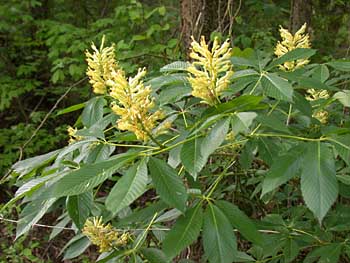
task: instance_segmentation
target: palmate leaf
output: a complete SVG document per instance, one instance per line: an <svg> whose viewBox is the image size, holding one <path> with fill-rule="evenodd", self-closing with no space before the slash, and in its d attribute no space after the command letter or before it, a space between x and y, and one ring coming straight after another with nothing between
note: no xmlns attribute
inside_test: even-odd
<svg viewBox="0 0 350 263"><path fill-rule="evenodd" d="M175 170L162 160L152 157L151 157L148 163L150 171L150 175L155 186L157 192L162 200L169 205L174 207L183 212L185 211L185 209L187 198L187 194L186 189L182 181L177 174Z"/></svg>
<svg viewBox="0 0 350 263"><path fill-rule="evenodd" d="M110 192L106 200L106 208L115 214L132 203L146 191L147 183L148 179L146 162L144 160L139 163L132 166L119 180L114 186Z"/></svg>
<svg viewBox="0 0 350 263"><path fill-rule="evenodd" d="M338 186L333 153L326 144L319 142L312 142L307 144L307 148L302 160L301 185L301 189L303 197L307 206L314 214L320 223L338 196Z"/></svg>
<svg viewBox="0 0 350 263"><path fill-rule="evenodd" d="M276 99L285 101L292 102L293 93L293 89L290 83L286 80L280 77L275 73L267 73L262 77L261 82L262 86L265 93L269 96Z"/></svg>
<svg viewBox="0 0 350 263"><path fill-rule="evenodd" d="M163 250L167 257L171 259L178 254L184 249L195 241L199 235L201 228L202 228L203 214L201 206L201 203L186 211L184 215L178 219L176 223L169 232L166 236L163 242Z"/></svg>
<svg viewBox="0 0 350 263"><path fill-rule="evenodd" d="M215 205L210 203L207 208L204 215L203 240L204 252L210 263L230 263L234 260L237 253L237 249L236 238L233 232L233 229L229 221L223 212Z"/></svg>

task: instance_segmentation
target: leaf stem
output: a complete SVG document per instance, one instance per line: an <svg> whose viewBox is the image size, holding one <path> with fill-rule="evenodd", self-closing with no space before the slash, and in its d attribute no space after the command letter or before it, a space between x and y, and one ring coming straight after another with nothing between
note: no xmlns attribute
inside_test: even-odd
<svg viewBox="0 0 350 263"><path fill-rule="evenodd" d="M289 125L291 116L292 108L292 104L290 104L289 107L288 115L286 123L287 127Z"/></svg>
<svg viewBox="0 0 350 263"><path fill-rule="evenodd" d="M260 82L262 78L264 75L264 73L261 73L258 80L257 81L252 89L249 93L249 95L252 95L255 90Z"/></svg>
<svg viewBox="0 0 350 263"><path fill-rule="evenodd" d="M141 152L147 156L151 156L159 154L167 151L172 149L173 148L174 148L189 141L191 141L197 138L203 136L201 135L196 135L194 136L189 138L174 144L167 147L163 148L158 151L150 153L151 154L146 154L147 151L149 151L149 150L143 151L145 152Z"/></svg>
<svg viewBox="0 0 350 263"><path fill-rule="evenodd" d="M119 147L129 147L140 148L155 149L159 149L159 147L150 146L146 145L141 145L125 144L121 144L109 142L105 140L101 141L105 144L106 144Z"/></svg>
<svg viewBox="0 0 350 263"><path fill-rule="evenodd" d="M145 127L141 119L139 118L137 118L144 132L148 135L151 140L161 148L165 148L165 146L159 142L159 141L155 139L151 133L151 132L148 131Z"/></svg>
<svg viewBox="0 0 350 263"><path fill-rule="evenodd" d="M140 238L137 243L132 250L134 254L135 251L136 252L140 244L151 227L156 218L158 214L157 212L156 212L150 222Z"/></svg>
<svg viewBox="0 0 350 263"><path fill-rule="evenodd" d="M311 141L315 142L322 141L326 141L330 139L326 137L314 138L309 138L297 136L282 134L271 134L260 133L251 135L249 136L253 137L276 137L292 139L300 140L305 141Z"/></svg>
<svg viewBox="0 0 350 263"><path fill-rule="evenodd" d="M210 200L210 198L216 188L218 184L227 173L226 173L228 169L234 165L236 161L234 159L236 158L232 158L233 161L226 167L225 168L222 172L214 182L208 189L209 193L205 196L204 197L205 200Z"/></svg>

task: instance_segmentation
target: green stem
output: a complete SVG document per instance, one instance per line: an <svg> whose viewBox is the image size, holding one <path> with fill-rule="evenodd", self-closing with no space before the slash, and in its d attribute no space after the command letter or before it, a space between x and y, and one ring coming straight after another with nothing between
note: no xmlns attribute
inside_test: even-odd
<svg viewBox="0 0 350 263"><path fill-rule="evenodd" d="M124 144L112 143L105 140L101 141L105 144L106 144L119 147L129 147L140 148L155 149L159 149L159 147L150 146L146 145L142 145Z"/></svg>
<svg viewBox="0 0 350 263"><path fill-rule="evenodd" d="M142 234L142 235L138 241L137 243L132 250L134 254L135 251L136 252L140 244L151 227L156 218L158 214L157 212L156 212L153 217L152 219L145 230Z"/></svg>
<svg viewBox="0 0 350 263"><path fill-rule="evenodd" d="M259 78L254 86L250 92L249 95L252 95L255 90L260 82L264 74L262 73L261 73Z"/></svg>
<svg viewBox="0 0 350 263"><path fill-rule="evenodd" d="M303 137L290 135L280 134L268 134L260 133L258 134L250 135L251 137L255 136L256 137L276 137L292 139L300 140L305 141L311 141L315 142L322 141L326 141L330 139L326 137L314 138L316 139Z"/></svg>
<svg viewBox="0 0 350 263"><path fill-rule="evenodd" d="M146 153L150 150L147 150L141 153L145 154L145 156L151 156L159 154L165 152L174 148L180 145L193 140L197 138L203 136L201 135L197 135L192 137L179 142L164 148L159 150L160 151L153 152L149 154Z"/></svg>
<svg viewBox="0 0 350 263"><path fill-rule="evenodd" d="M288 115L286 123L287 127L289 125L291 116L292 108L292 104L290 104L289 107Z"/></svg>
<svg viewBox="0 0 350 263"><path fill-rule="evenodd" d="M235 164L235 158L232 158L233 162L228 165L218 177L215 181L208 189L209 193L204 197L204 199L209 200L214 191L218 185L219 183L227 173L227 170Z"/></svg>
<svg viewBox="0 0 350 263"><path fill-rule="evenodd" d="M275 109L278 105L280 101L277 101L271 108L269 112L268 111L267 116L269 116ZM259 123L255 129L254 129L250 135L253 135L261 126L261 122L260 125Z"/></svg>
<svg viewBox="0 0 350 263"><path fill-rule="evenodd" d="M316 240L321 244L322 244L326 243L324 242L317 237L305 231L298 229L291 228L293 229L291 230L297 233L303 234L311 237Z"/></svg>
<svg viewBox="0 0 350 263"><path fill-rule="evenodd" d="M142 120L138 118L137 118L143 130L148 136L151 140L161 148L165 148L165 146L155 139L151 133L151 132L148 131L143 124Z"/></svg>

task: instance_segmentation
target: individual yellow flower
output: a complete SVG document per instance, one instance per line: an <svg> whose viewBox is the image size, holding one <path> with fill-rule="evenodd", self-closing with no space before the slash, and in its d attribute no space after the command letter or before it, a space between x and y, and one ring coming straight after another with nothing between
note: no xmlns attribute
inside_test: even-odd
<svg viewBox="0 0 350 263"><path fill-rule="evenodd" d="M74 128L70 126L68 126L67 130L68 134L70 137L69 142L68 140L69 144L76 142L74 141L77 141L84 139L82 138L84 137L75 135L77 131L77 128Z"/></svg>
<svg viewBox="0 0 350 263"><path fill-rule="evenodd" d="M152 113L149 111L154 108L154 102L151 96L151 90L150 86L144 86L142 79L146 74L146 69L139 69L135 77L126 78L125 74L122 70L114 71L112 72L111 77L106 83L110 88L110 96L117 100L112 105L112 110L121 117L117 122L118 129L123 130L127 130L135 133L136 137L141 140L146 141L150 138L149 137L156 125L158 120L164 118L163 112L158 110Z"/></svg>
<svg viewBox="0 0 350 263"><path fill-rule="evenodd" d="M297 48L310 48L311 44L309 39L309 35L306 33L305 35L306 27L306 23L293 35L286 29L280 26L280 34L282 41L278 41L277 45L275 49L275 55L279 57ZM292 71L305 65L309 63L309 59L300 59L295 61L289 61L280 66L281 69L287 71Z"/></svg>
<svg viewBox="0 0 350 263"><path fill-rule="evenodd" d="M206 103L210 105L214 105L220 102L219 98L223 91L227 89L230 82L230 79L233 74L232 65L230 60L231 54L231 50L229 40L227 40L220 46L217 38L214 39L214 42L211 51L206 42L203 35L199 43L192 38L192 51L189 56L194 60L188 68L190 75L188 79L192 87L192 95L201 99Z"/></svg>
<svg viewBox="0 0 350 263"><path fill-rule="evenodd" d="M89 238L89 239L93 244L98 246L100 252L107 252L117 247L126 245L129 239L129 234L124 232L121 236L110 224L102 224L102 217L94 217L91 221L91 219L86 220L82 233Z"/></svg>
<svg viewBox="0 0 350 263"><path fill-rule="evenodd" d="M99 50L96 47L93 42L91 48L95 51L91 54L87 49L86 53L87 61L88 65L87 74L89 78L89 81L93 88L93 92L97 94L102 94L106 93L106 86L105 82L110 78L112 70L118 70L118 65L115 59L114 52L114 47L113 45L109 47L104 47L104 43L105 39L103 35L101 46Z"/></svg>

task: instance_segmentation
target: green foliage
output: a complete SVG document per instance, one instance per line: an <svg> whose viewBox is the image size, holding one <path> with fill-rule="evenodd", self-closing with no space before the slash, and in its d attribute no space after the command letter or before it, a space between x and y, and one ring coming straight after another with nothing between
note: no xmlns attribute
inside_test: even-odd
<svg viewBox="0 0 350 263"><path fill-rule="evenodd" d="M200 247L201 258L210 262L253 262L273 260L292 262L306 252L305 262L312 262L317 259L330 260L347 257L348 206L346 202L336 201L339 195L348 198L346 191L349 186L349 122L343 112L348 90L338 88L339 77L347 67L347 62L330 62L326 64L312 64L292 72L283 72L276 66L290 60L308 58L314 54L314 50L300 49L275 60L266 54L255 53L247 57L233 57L235 72L222 103L211 107L205 106L187 92L174 101L161 99L163 89L189 88L185 74L179 72L186 70L187 63L178 62L163 67L161 75L148 80L163 108L174 129L141 144L128 132L117 131L114 127L115 119L110 112L108 96L93 97L86 103L80 118L84 127L75 133L82 138L52 153L19 162L13 166L19 177L17 183L20 187L14 201L26 196L29 200L21 214L17 235L22 235L45 214L54 203L61 203L63 216L58 225L68 224L70 218L77 229L81 229L86 219L92 216L101 216L118 228L124 228L132 237L125 247L105 255L101 254L101 263L113 258L124 258L132 261L167 262L182 256L187 247ZM79 232L65 247L65 258L77 257L91 244ZM307 88L326 89L335 95L325 99L311 101L304 98ZM320 122L315 114L320 110L328 110L327 122ZM237 94L236 85L243 79L246 83Z"/></svg>
<svg viewBox="0 0 350 263"><path fill-rule="evenodd" d="M22 259L41 262L30 252L39 246L35 241L24 247L24 237L47 213L60 213L49 239L57 237L65 226L74 229L74 235L62 249L64 259L73 259L85 252L92 242L81 233L89 217L100 217L121 235L128 234L126 243L115 245L111 251L102 253L98 262L224 262L350 262L349 225L350 154L349 89L349 60L338 60L311 64L291 72L282 71L278 66L285 62L321 56L315 49L297 49L275 59L271 51L276 39L269 31L276 31L276 22L283 22L286 6L285 1L279 5L255 1L244 1L242 13L263 10L269 19L256 18L255 23L263 21L268 26L261 30L238 15L235 22L240 25L234 43L245 49L233 48L232 59L234 73L218 104L210 107L191 95L192 89L187 79L189 62L179 61L178 40L171 37L177 19L175 14L164 7L147 5L135 0L111 1L112 8L102 1L94 3L82 1L14 2L8 14L3 12L10 4L1 4L0 13L4 18L0 23L0 31L12 37L4 48L5 60L0 65L5 74L0 77L1 93L0 115L5 116L5 110L12 111L18 106L22 116L19 124L12 114L6 114L7 125L0 133L4 171L18 156L17 148L29 138L45 114L41 109L55 101L71 83L85 77L84 52L92 41L98 42L103 34L109 42L116 42L116 57L128 76L135 72L138 66L147 66L150 73L145 84L151 86L154 102L165 114L165 121L172 125L159 135L159 126L150 132L150 140L140 142L132 132L117 130L115 123L120 118L111 111L111 99L109 95L88 96L88 85L73 89L66 105L74 105L57 112L63 118L59 120L52 116L48 121L53 128L46 127L37 133L35 139L25 150L23 157L36 156L13 164L12 180L18 188L14 196L0 212L21 200L21 209L16 231L17 243L10 247L0 246L7 254L18 250ZM74 125L78 129L67 146L66 125L59 127L62 122L72 123L72 117L78 117ZM309 89L327 90L331 96L311 101L306 99ZM33 95L32 101L43 98L35 107L29 106L31 101L22 102L27 94ZM346 34L340 29L337 38L340 44ZM319 118L320 111L328 113L326 121ZM6 255L4 260L17 260Z"/></svg>

